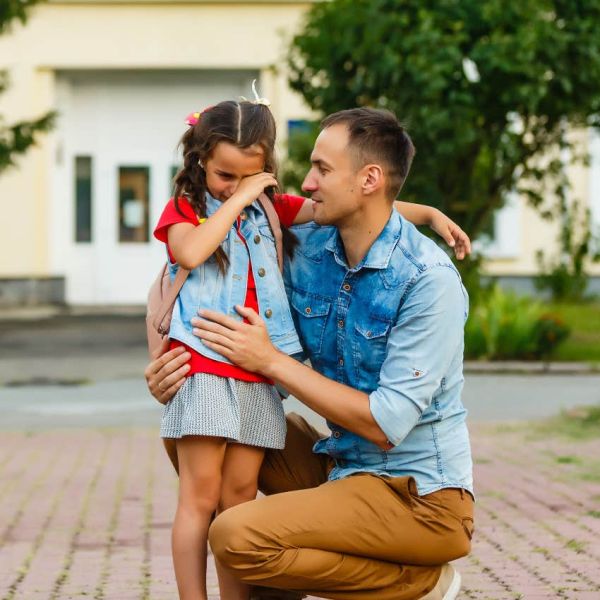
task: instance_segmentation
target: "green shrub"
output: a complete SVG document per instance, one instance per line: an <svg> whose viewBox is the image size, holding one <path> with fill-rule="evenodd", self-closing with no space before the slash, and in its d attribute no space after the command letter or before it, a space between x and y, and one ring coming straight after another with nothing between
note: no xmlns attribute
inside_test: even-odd
<svg viewBox="0 0 600 600"><path fill-rule="evenodd" d="M549 356L556 347L568 336L569 330L559 318L544 313L542 305L530 298L503 291L498 285L494 285L490 290L480 296L477 303L472 308L465 330L465 357L470 358L484 358L490 360L525 359L537 359Z"/></svg>

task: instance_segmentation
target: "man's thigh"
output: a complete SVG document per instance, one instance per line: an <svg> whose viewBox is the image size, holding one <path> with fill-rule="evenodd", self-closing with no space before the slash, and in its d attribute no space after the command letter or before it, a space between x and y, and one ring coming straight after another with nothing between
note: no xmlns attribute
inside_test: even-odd
<svg viewBox="0 0 600 600"><path fill-rule="evenodd" d="M233 533L242 552L280 549L307 548L357 556L401 564L424 565L439 565L467 554L470 547L469 531L464 526L472 522L472 500L468 493L463 493L459 490L445 490L420 498L411 478L385 479L367 474L360 474L342 480L328 482L314 488L278 494L236 507L227 513L228 528L222 534Z"/></svg>
<svg viewBox="0 0 600 600"><path fill-rule="evenodd" d="M332 464L331 459L325 455L313 453L312 448L317 441L325 435L307 423L305 419L294 412L286 416L287 429L285 449L279 450L267 450L259 475L259 490L267 495L316 487L327 481L328 474Z"/></svg>

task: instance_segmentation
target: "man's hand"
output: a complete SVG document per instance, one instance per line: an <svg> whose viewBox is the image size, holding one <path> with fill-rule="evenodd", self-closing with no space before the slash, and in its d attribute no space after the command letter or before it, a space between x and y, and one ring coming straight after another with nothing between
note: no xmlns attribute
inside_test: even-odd
<svg viewBox="0 0 600 600"><path fill-rule="evenodd" d="M175 394L185 381L185 375L190 367L186 363L190 360L191 356L183 347L179 347L167 352L169 343L169 339L165 338L162 343L160 348L153 354L153 360L149 363L144 372L149 391L156 400L162 404L166 404Z"/></svg>
<svg viewBox="0 0 600 600"><path fill-rule="evenodd" d="M208 347L216 351L235 364L249 371L263 374L268 376L269 367L278 353L277 349L272 345L264 321L253 309L237 306L235 310L249 322L247 323L240 322L221 313L209 310L203 310L199 312L201 318L192 318L193 331Z"/></svg>
<svg viewBox="0 0 600 600"><path fill-rule="evenodd" d="M458 225L439 210L435 210L431 219L430 225L431 229L441 236L448 245L453 248L457 259L461 260L471 253L471 243L469 237Z"/></svg>

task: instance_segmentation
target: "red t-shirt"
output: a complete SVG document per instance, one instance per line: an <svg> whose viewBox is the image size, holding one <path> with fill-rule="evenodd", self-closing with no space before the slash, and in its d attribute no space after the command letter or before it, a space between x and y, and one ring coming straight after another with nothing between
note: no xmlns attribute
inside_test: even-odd
<svg viewBox="0 0 600 600"><path fill-rule="evenodd" d="M236 366L214 360L204 356L177 340L171 340L169 349L182 346L191 353L190 366L187 376L197 373L208 373L250 382L261 382L272 383L269 379ZM198 217L189 203L185 198L180 198L178 204L182 214L177 210L173 197L171 198L165 208L154 231L154 236L160 241L165 242L172 262L173 258L168 247L168 228L173 224L185 222L198 226ZM274 206L282 225L287 227L291 226L305 199L300 197L284 194L275 196ZM247 290L244 306L254 309L259 314L259 308L255 282L250 262L249 264ZM245 245L246 241L240 231L238 218L236 226L238 235Z"/></svg>

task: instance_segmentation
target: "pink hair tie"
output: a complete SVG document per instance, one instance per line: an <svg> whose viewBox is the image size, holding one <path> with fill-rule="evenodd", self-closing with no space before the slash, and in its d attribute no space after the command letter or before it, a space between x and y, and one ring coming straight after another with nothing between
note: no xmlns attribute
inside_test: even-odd
<svg viewBox="0 0 600 600"><path fill-rule="evenodd" d="M185 122L188 126L194 126L199 122L201 113L199 112L193 112L186 117Z"/></svg>
<svg viewBox="0 0 600 600"><path fill-rule="evenodd" d="M205 113L214 108L214 105L210 105L200 112L194 112L186 117L185 122L188 126L194 126L200 121L201 115Z"/></svg>

